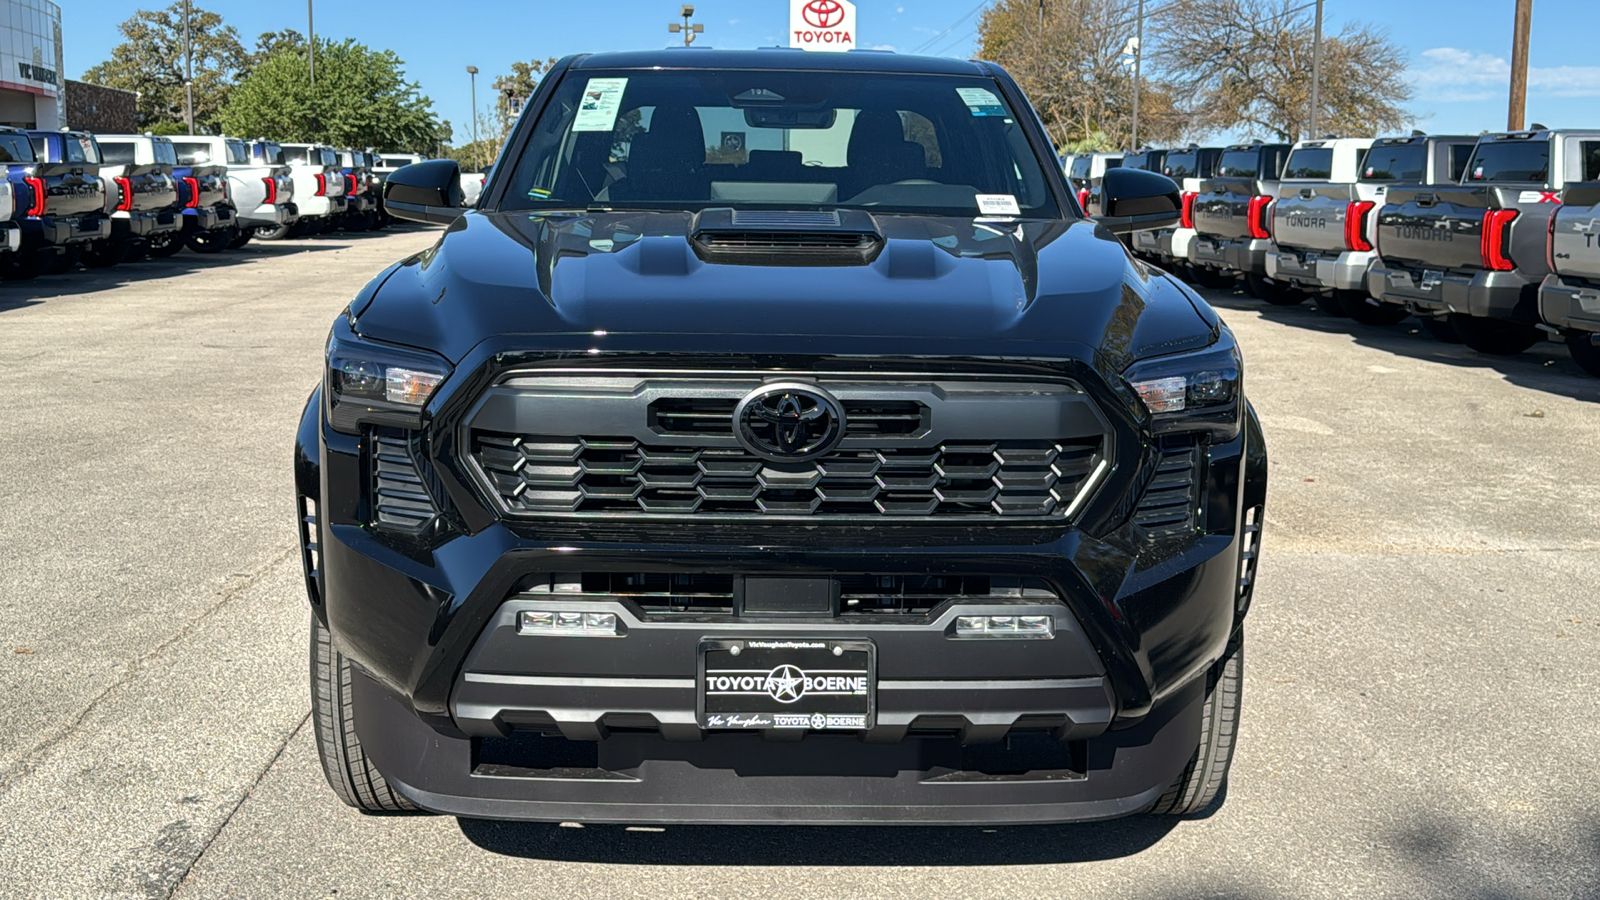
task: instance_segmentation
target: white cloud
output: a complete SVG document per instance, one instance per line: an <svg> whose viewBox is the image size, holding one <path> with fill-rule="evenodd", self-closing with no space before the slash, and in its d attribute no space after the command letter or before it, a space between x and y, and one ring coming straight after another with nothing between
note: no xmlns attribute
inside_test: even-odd
<svg viewBox="0 0 1600 900"><path fill-rule="evenodd" d="M1419 100L1438 102L1480 102L1505 99L1509 88L1511 66L1503 57L1449 47L1427 49L1421 53L1421 64L1411 70L1411 79L1416 86ZM1529 66L1528 87L1531 100L1539 95L1567 98L1600 97L1600 66L1567 66L1543 67Z"/></svg>
<svg viewBox="0 0 1600 900"><path fill-rule="evenodd" d="M728 22L729 25L737 25L740 20L736 18L732 19L729 19Z"/></svg>
<svg viewBox="0 0 1600 900"><path fill-rule="evenodd" d="M903 14L905 11L905 6L897 6L895 10L897 14Z"/></svg>
<svg viewBox="0 0 1600 900"><path fill-rule="evenodd" d="M896 46L891 44L876 44L871 47L872 50L887 51L896 51Z"/></svg>

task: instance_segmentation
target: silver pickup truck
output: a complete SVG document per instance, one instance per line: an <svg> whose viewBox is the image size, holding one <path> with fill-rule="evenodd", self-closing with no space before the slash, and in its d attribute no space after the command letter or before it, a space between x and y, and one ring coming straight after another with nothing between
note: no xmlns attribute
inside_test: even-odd
<svg viewBox="0 0 1600 900"><path fill-rule="evenodd" d="M1357 183L1363 162L1373 138L1330 138L1298 142L1290 151L1272 210L1273 246L1265 256L1266 275L1275 282L1298 287L1312 297L1319 307L1332 315L1347 316L1372 324L1391 324L1408 316L1406 310L1367 303L1366 278L1368 266L1376 257L1369 230L1371 215L1378 205L1378 185Z"/></svg>
<svg viewBox="0 0 1600 900"><path fill-rule="evenodd" d="M1187 251L1192 267L1245 280L1246 288L1254 295L1275 304L1291 305L1303 302L1305 295L1291 286L1268 279L1266 271L1266 254L1272 248L1270 206L1278 196L1279 180L1291 146L1287 144L1252 143L1230 146L1222 153L1214 176L1202 182L1198 196L1192 204L1196 234Z"/></svg>
<svg viewBox="0 0 1600 900"><path fill-rule="evenodd" d="M1548 261L1551 271L1544 279L1539 289L1539 314L1544 323L1561 331L1573 359L1587 372L1600 378L1600 272L1600 142L1596 142L1582 159L1582 170L1588 181L1567 186L1563 193L1562 204L1550 221L1548 236Z"/></svg>
<svg viewBox="0 0 1600 900"><path fill-rule="evenodd" d="M1369 270L1369 291L1386 302L1402 304L1419 315L1445 315L1455 336L1474 349L1489 354L1517 354L1544 338L1539 315L1539 286L1551 269L1546 258L1550 223L1566 185L1583 181L1585 165L1600 146L1600 131L1555 131L1538 126L1527 131L1490 134L1479 137L1460 184L1391 189L1378 221L1379 260Z"/></svg>
<svg viewBox="0 0 1600 900"><path fill-rule="evenodd" d="M1202 147L1192 144L1185 148L1168 150L1158 171L1177 182L1181 189L1182 213L1178 227L1135 232L1134 251L1142 257L1203 286L1221 289L1232 288L1236 280L1233 276L1204 269L1191 269L1188 260L1189 248L1196 234L1192 210L1204 180L1213 176L1223 151L1220 147Z"/></svg>

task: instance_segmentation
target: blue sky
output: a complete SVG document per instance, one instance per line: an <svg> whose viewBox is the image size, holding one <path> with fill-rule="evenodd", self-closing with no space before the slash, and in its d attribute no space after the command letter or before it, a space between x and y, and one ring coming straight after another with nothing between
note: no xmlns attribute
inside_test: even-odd
<svg viewBox="0 0 1600 900"><path fill-rule="evenodd" d="M677 38L665 29L680 8L677 0L601 0L581 3L550 0L477 0L459 5L427 0L317 0L317 33L334 38L353 37L371 46L396 50L441 114L461 128L470 118L468 64L480 67L478 103L486 109L494 75L509 71L510 62L587 51L664 47ZM1410 106L1420 127L1434 133L1478 131L1505 127L1513 0L1327 0L1325 17L1329 32L1352 19L1385 27L1407 54L1417 93ZM1556 127L1600 126L1600 39L1595 28L1596 0L1536 0L1532 42L1528 119ZM975 51L978 0L857 0L859 45L967 57ZM788 0L698 0L696 20L706 26L699 44L730 49L786 43ZM62 0L65 68L71 78L107 57L119 38L114 27L135 7L126 0ZM263 3L238 0L195 0L233 24L251 46L257 34L287 27L305 31L305 6L296 0ZM1154 14L1147 31L1147 45L1161 22ZM1146 0L1151 11L1172 0Z"/></svg>

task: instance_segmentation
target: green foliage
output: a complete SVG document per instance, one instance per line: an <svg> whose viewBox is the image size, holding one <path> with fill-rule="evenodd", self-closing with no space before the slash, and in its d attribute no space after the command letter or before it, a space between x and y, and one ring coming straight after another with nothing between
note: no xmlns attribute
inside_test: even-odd
<svg viewBox="0 0 1600 900"><path fill-rule="evenodd" d="M137 109L141 123L178 122L185 118L185 69L183 3L177 1L163 11L140 10L117 27L124 41L113 48L111 58L85 71L84 82L134 91L139 94ZM218 130L219 112L249 57L233 27L224 25L220 15L193 5L190 20L193 73L194 114L197 131L214 133Z"/></svg>
<svg viewBox="0 0 1600 900"><path fill-rule="evenodd" d="M155 135L165 136L184 135L188 134L188 129L186 124L182 122L156 122L147 125L146 130Z"/></svg>
<svg viewBox="0 0 1600 900"><path fill-rule="evenodd" d="M393 151L433 153L441 134L441 124L433 113L431 100L420 93L418 84L406 80L403 62L391 50L375 51L350 39L338 43L322 39L316 40L315 86L311 82L305 42L292 32L280 32L275 35L264 35L248 76L234 88L219 120L228 134L268 137L279 141L320 142L342 147L379 147Z"/></svg>
<svg viewBox="0 0 1600 900"><path fill-rule="evenodd" d="M495 117L502 140L508 135L516 117L512 110L511 98L515 97L523 105L531 98L540 80L539 76L557 62L557 58L552 57L542 61L514 62L510 75L502 75L493 82L496 98Z"/></svg>

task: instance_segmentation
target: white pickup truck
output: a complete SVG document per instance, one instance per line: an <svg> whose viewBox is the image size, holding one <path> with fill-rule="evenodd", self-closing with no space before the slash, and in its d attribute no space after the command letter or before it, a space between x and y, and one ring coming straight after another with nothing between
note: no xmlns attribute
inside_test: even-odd
<svg viewBox="0 0 1600 900"><path fill-rule="evenodd" d="M346 195L347 184L335 150L325 145L300 143L286 143L281 145L295 185L294 197L301 218L288 232L298 235L322 233L338 227L348 207ZM259 238L273 240L286 235L257 232Z"/></svg>
<svg viewBox="0 0 1600 900"><path fill-rule="evenodd" d="M261 228L278 228L292 224L298 217L293 202L293 184L287 164L253 159L249 145L242 139L220 136L177 136L172 139L180 164L190 166L225 165L230 195L236 211L239 232L226 244L230 248L242 247Z"/></svg>

